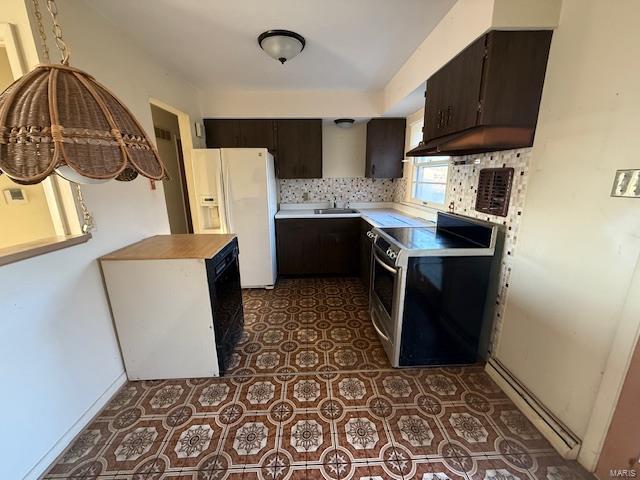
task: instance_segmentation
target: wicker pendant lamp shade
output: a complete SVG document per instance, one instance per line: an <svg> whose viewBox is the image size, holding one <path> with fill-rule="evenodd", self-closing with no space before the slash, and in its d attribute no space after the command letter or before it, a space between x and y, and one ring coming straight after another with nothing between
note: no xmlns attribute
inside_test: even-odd
<svg viewBox="0 0 640 480"><path fill-rule="evenodd" d="M18 183L38 183L60 167L67 166L84 177L97 180L119 179L130 180L138 173L151 179L160 180L165 176L165 170L152 143L128 109L121 103L104 87L87 74L77 69L60 64L39 66L7 88L0 96L0 169Z"/></svg>
<svg viewBox="0 0 640 480"><path fill-rule="evenodd" d="M88 182L115 179L125 181L132 180L139 174L154 180L162 180L167 174L153 144L131 112L108 90L87 73L69 66L66 46L63 42L63 63L40 65L16 81L0 94L0 170L16 182L26 184L38 183L55 172L74 181L84 177ZM54 14L54 31L57 24Z"/></svg>

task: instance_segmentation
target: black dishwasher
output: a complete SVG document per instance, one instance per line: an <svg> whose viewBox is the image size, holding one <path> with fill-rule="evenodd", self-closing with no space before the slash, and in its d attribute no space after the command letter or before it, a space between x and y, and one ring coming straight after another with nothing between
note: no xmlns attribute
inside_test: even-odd
<svg viewBox="0 0 640 480"><path fill-rule="evenodd" d="M244 323L240 277L238 256L239 252L237 239L234 238L226 247L212 258L206 260L206 266L213 320L218 361L221 376L226 373L235 346L242 335Z"/></svg>

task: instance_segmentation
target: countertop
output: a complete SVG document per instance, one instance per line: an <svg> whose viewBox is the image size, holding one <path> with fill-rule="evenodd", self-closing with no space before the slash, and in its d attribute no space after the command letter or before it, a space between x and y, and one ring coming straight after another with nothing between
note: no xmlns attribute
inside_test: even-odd
<svg viewBox="0 0 640 480"><path fill-rule="evenodd" d="M426 219L412 216L393 208L355 208L359 213L347 214L316 214L313 209L292 208L292 209L280 209L275 216L276 219L301 218L320 218L362 218L373 226L378 228L401 227L412 227L429 226L435 223Z"/></svg>
<svg viewBox="0 0 640 480"><path fill-rule="evenodd" d="M101 257L100 260L150 260L173 259L207 259L213 257L234 239L237 235L229 234L177 234L175 235L159 235L148 238L110 253Z"/></svg>

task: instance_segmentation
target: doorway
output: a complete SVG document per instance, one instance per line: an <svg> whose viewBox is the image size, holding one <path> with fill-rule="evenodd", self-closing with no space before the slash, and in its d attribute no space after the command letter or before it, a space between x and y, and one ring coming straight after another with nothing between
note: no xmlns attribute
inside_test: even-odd
<svg viewBox="0 0 640 480"><path fill-rule="evenodd" d="M182 143L178 118L175 114L151 103L151 110L158 152L167 170L169 178L162 181L171 234L177 234L193 233L193 227L186 179Z"/></svg>

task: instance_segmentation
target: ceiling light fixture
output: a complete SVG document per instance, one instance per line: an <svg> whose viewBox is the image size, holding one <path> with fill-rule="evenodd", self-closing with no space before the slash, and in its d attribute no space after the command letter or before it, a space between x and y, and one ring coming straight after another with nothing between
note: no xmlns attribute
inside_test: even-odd
<svg viewBox="0 0 640 480"><path fill-rule="evenodd" d="M306 43L305 38L294 32L286 30L277 29L267 31L259 35L258 40L259 45L268 55L277 60L282 64L298 55L304 48Z"/></svg>
<svg viewBox="0 0 640 480"><path fill-rule="evenodd" d="M338 127L348 129L346 128L351 128L354 123L354 119L348 118L341 118L334 120L335 123Z"/></svg>

